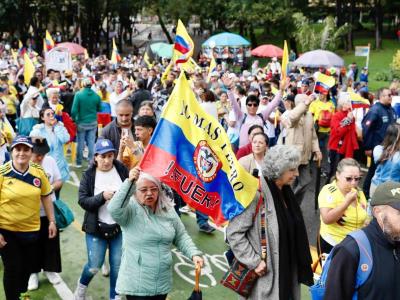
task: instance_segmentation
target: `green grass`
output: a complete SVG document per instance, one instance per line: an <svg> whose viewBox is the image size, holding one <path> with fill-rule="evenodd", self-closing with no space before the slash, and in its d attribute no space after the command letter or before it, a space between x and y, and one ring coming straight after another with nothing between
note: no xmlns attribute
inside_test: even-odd
<svg viewBox="0 0 400 300"><path fill-rule="evenodd" d="M373 49L374 45L374 38L361 38L359 39L355 39L354 44L356 46L364 46L370 43L371 45L371 51L369 63L369 87L370 91L375 91L382 87L388 87L391 83L388 81L375 81L375 75L379 72L389 72L391 63L394 55L396 51L400 49L400 44L397 40L389 39L383 39L383 50L377 50ZM353 50L352 52L336 51L345 61L346 67L353 62L356 62L360 69L365 66L366 62L366 57L356 57Z"/></svg>

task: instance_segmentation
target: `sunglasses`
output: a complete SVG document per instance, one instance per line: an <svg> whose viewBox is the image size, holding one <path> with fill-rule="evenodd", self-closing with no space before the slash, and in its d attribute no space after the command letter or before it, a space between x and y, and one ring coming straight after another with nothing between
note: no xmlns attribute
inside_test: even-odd
<svg viewBox="0 0 400 300"><path fill-rule="evenodd" d="M354 182L358 182L363 178L361 177L345 177L346 181L349 182L356 181Z"/></svg>
<svg viewBox="0 0 400 300"><path fill-rule="evenodd" d="M54 116L54 112L49 112L44 115L49 117L50 116Z"/></svg>
<svg viewBox="0 0 400 300"><path fill-rule="evenodd" d="M258 107L259 105L255 103L248 103L247 106L250 107Z"/></svg>

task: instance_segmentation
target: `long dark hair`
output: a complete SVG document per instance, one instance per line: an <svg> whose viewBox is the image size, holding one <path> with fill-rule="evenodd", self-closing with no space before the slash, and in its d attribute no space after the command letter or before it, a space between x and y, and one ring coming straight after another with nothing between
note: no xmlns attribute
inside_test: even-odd
<svg viewBox="0 0 400 300"><path fill-rule="evenodd" d="M383 149L382 155L381 156L379 160L379 163L381 163L392 158L396 152L400 151L400 125L395 123L389 126L386 132L386 134L382 143Z"/></svg>

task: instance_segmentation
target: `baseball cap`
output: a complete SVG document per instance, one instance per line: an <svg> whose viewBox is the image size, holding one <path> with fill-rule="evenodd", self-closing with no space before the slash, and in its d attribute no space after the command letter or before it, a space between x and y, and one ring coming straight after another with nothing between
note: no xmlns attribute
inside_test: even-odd
<svg viewBox="0 0 400 300"><path fill-rule="evenodd" d="M33 145L33 153L40 154L38 155L43 155L47 154L50 150L49 146L46 140L46 138L38 137L31 137Z"/></svg>
<svg viewBox="0 0 400 300"><path fill-rule="evenodd" d="M388 182L383 183L376 188L375 192L372 197L371 202L371 206L384 205L388 205L398 210L400 210L400 183L392 181L388 181Z"/></svg>
<svg viewBox="0 0 400 300"><path fill-rule="evenodd" d="M95 147L95 154L103 154L109 152L116 152L116 150L113 145L111 141L107 139L100 139L96 142Z"/></svg>
<svg viewBox="0 0 400 300"><path fill-rule="evenodd" d="M11 149L12 149L16 146L20 144L22 144L28 146L29 148L33 148L33 145L30 137L22 135L19 135L15 137L11 144Z"/></svg>

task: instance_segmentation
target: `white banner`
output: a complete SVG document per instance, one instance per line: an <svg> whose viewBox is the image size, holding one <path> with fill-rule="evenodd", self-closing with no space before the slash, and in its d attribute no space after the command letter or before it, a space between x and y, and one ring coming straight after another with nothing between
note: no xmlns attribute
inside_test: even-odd
<svg viewBox="0 0 400 300"><path fill-rule="evenodd" d="M361 56L368 57L369 55L370 47L368 46L356 46L355 49L355 56Z"/></svg>
<svg viewBox="0 0 400 300"><path fill-rule="evenodd" d="M72 70L72 60L70 52L65 48L56 47L46 53L45 61L46 69L52 69L60 71L71 70Z"/></svg>

